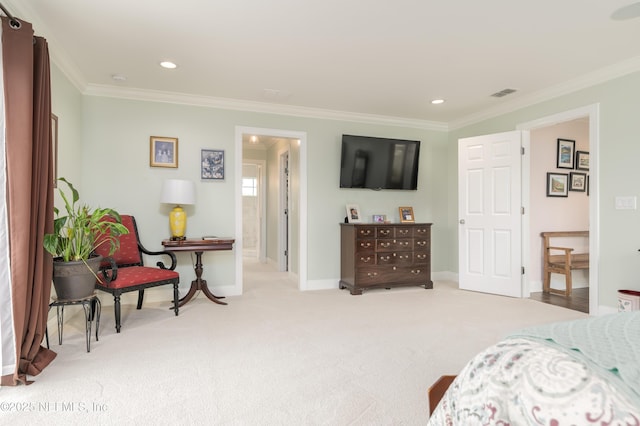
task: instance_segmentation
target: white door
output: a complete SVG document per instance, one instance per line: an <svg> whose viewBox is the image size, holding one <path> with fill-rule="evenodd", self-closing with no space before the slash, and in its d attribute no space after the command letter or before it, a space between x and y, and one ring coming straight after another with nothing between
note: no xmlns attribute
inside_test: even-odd
<svg viewBox="0 0 640 426"><path fill-rule="evenodd" d="M458 153L459 189L459 285L462 289L522 298L522 278L521 161L522 133L518 131L460 139Z"/></svg>

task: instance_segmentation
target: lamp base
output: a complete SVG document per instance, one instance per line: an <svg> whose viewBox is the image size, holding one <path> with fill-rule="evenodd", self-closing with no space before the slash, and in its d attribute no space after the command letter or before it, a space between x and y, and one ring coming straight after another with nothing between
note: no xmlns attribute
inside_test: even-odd
<svg viewBox="0 0 640 426"><path fill-rule="evenodd" d="M169 239L172 241L182 241L186 240L186 236L177 237L173 237L173 236Z"/></svg>

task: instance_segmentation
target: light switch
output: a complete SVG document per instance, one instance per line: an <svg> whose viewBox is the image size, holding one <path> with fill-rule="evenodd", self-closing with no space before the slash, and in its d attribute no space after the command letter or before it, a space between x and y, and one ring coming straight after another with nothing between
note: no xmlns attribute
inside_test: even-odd
<svg viewBox="0 0 640 426"><path fill-rule="evenodd" d="M615 196L615 209L621 210L622 209L629 209L633 210L637 209L637 196Z"/></svg>

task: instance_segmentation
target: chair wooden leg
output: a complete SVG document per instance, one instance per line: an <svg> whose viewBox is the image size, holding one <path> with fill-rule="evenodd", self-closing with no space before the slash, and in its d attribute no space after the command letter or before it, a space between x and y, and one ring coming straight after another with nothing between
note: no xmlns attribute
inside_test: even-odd
<svg viewBox="0 0 640 426"><path fill-rule="evenodd" d="M121 325L121 309L120 298L120 294L115 294L114 297L114 312L116 325L116 329L117 333L120 333Z"/></svg>
<svg viewBox="0 0 640 426"><path fill-rule="evenodd" d="M565 294L567 297L571 296L572 288L572 275L571 271L568 271L565 275Z"/></svg>
<svg viewBox="0 0 640 426"><path fill-rule="evenodd" d="M544 271L543 288L543 292L548 293L550 292L550 288L551 272L547 270Z"/></svg>
<svg viewBox="0 0 640 426"><path fill-rule="evenodd" d="M139 311L142 307L143 300L144 294L144 289L140 290L139 289L138 295L138 299L137 308Z"/></svg>

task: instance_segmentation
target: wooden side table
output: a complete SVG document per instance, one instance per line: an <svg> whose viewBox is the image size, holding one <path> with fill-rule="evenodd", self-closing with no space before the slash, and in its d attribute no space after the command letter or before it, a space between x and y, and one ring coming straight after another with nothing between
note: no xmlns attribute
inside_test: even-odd
<svg viewBox="0 0 640 426"><path fill-rule="evenodd" d="M226 238L204 239L191 239L172 241L174 240L163 240L162 244L167 251L178 252L183 251L194 252L196 256L195 271L196 275L196 279L192 281L189 291L184 297L179 300L178 306L180 307L187 303L195 295L198 290L202 291L208 299L217 304L226 305L228 304L218 299L225 298L222 296L215 296L208 288L206 280L202 279L203 268L202 259L202 255L204 251L232 250L235 239Z"/></svg>
<svg viewBox="0 0 640 426"><path fill-rule="evenodd" d="M95 293L92 295L82 299L71 299L67 300L63 299L56 299L49 305L49 309L56 307L57 313L57 317L59 344L62 345L64 314L64 307L70 305L82 305L85 313L86 342L87 352L90 352L90 344L92 324L92 320L95 318L96 325L95 327L96 341L99 341L98 337L101 307L101 302ZM46 335L47 347L49 347L48 332L46 330Z"/></svg>

